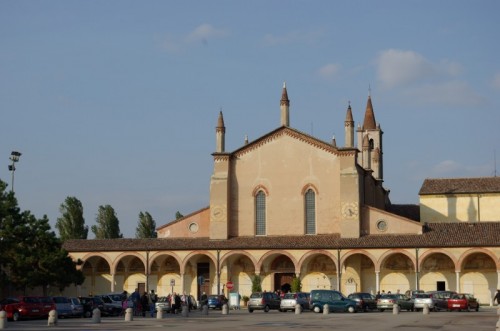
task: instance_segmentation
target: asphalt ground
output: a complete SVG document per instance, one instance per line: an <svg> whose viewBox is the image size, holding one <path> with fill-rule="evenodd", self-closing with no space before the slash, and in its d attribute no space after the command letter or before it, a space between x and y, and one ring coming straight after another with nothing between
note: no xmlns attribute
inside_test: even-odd
<svg viewBox="0 0 500 331"><path fill-rule="evenodd" d="M166 314L164 319L159 319L148 317L134 317L133 321L125 322L124 317L101 317L101 323L92 323L92 319L79 318L65 319L59 319L57 326L47 326L47 320L29 320L14 322L6 322L8 330L109 330L157 330L161 329L180 330L202 330L206 331L217 330L275 331L280 330L355 330L384 331L388 330L409 331L435 330L446 331L495 331L500 318L496 307L482 307L478 312L435 312L425 315L421 312L402 312L395 314L391 311L380 312L376 311L363 313L331 313L327 315L306 311L300 315L290 312L285 313L274 311L267 313L260 311L249 312L245 310L230 310L228 315L223 315L220 310L210 310L208 315L202 315L200 311L191 311L188 317L183 317L179 314L175 315Z"/></svg>

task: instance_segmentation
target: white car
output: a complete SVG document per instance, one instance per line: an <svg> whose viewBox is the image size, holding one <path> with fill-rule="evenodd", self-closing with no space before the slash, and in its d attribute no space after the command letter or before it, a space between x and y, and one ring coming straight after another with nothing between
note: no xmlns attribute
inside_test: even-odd
<svg viewBox="0 0 500 331"><path fill-rule="evenodd" d="M435 302L431 295L426 293L415 293L413 296L414 305L414 309L417 311L423 309L425 304L427 304L430 310L435 310Z"/></svg>

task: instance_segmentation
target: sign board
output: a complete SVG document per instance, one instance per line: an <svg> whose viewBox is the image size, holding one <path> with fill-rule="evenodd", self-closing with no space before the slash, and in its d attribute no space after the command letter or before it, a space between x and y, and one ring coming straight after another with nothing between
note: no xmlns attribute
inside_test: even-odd
<svg viewBox="0 0 500 331"><path fill-rule="evenodd" d="M234 286L233 282L229 281L226 283L226 287L228 290L232 290L234 287Z"/></svg>

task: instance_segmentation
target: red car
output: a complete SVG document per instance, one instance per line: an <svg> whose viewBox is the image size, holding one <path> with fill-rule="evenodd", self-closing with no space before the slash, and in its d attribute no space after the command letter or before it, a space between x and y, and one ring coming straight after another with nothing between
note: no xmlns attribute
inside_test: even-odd
<svg viewBox="0 0 500 331"><path fill-rule="evenodd" d="M55 303L42 302L39 297L29 296L19 296L21 297L9 298L0 301L0 310L6 311L8 320L17 321L21 319L34 318L39 318L48 316L48 311L55 309Z"/></svg>
<svg viewBox="0 0 500 331"><path fill-rule="evenodd" d="M463 293L458 293L460 294L455 294L451 296L448 300L448 310L459 310L457 311L464 310L470 311L473 310L478 311L479 309L479 303L477 299L471 294Z"/></svg>

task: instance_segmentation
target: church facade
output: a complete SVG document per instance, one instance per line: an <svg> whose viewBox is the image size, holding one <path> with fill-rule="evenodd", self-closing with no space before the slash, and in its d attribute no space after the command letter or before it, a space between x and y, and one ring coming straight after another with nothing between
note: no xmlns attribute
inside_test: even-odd
<svg viewBox="0 0 500 331"><path fill-rule="evenodd" d="M67 291L81 295L151 289L163 296L173 292L186 292L198 297L204 292L213 294L233 292L250 296L253 279L258 276L265 291L287 290L294 278L299 278L304 291L315 289L337 289L347 294L358 291L362 292L421 290L449 290L472 293L484 304L491 304L496 289L500 287L500 210L496 204L482 204L481 218L461 219L460 203L454 213L442 214L443 200L452 201L448 193L433 189L437 185L423 186L420 193L421 206L398 206L391 204L388 191L383 185L383 131L376 121L371 96L368 97L363 123L355 126L350 105L346 111L344 145L338 147L335 140L326 142L290 127L290 101L284 84L280 104L280 125L274 130L230 152L225 150L225 126L222 111L219 115L215 132L215 151L212 155L214 164L210 184L210 205L160 227L156 239L70 240L63 245L74 259L80 259L86 279L84 285ZM485 180L493 186L488 196L500 196L500 183L493 178Z"/></svg>

